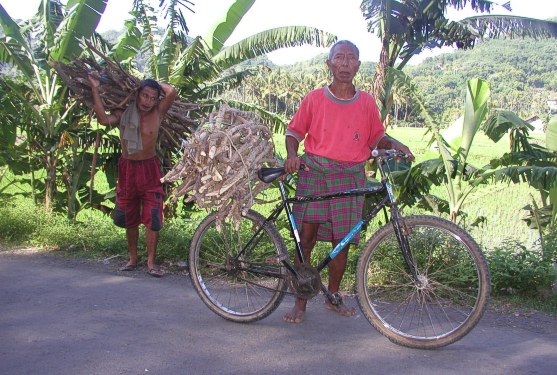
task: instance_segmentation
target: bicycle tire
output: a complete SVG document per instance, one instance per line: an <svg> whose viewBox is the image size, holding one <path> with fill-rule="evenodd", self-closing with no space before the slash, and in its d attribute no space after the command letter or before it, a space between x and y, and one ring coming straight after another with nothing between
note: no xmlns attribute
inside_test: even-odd
<svg viewBox="0 0 557 375"><path fill-rule="evenodd" d="M488 265L480 248L471 236L464 230L452 222L438 217L423 215L404 217L403 231L407 227L410 232L404 237L408 240L412 262L416 267L421 283L415 283L403 258L392 224L388 224L379 229L366 244L359 258L357 268L357 297L361 310L371 324L382 334L394 343L412 348L433 349L452 344L469 333L480 320L487 306L490 293L490 278Z"/></svg>
<svg viewBox="0 0 557 375"><path fill-rule="evenodd" d="M188 259L191 281L202 301L215 313L225 319L236 322L247 323L262 319L272 313L279 305L284 297L287 283L284 277L287 271L278 261L278 257L286 253L286 246L274 224L267 222L257 238L256 245L239 259L232 261L241 248L247 241L256 228L260 228L265 219L262 215L250 209L242 218L238 226L230 222L217 223L217 213L211 213L201 223L195 232L191 242Z"/></svg>

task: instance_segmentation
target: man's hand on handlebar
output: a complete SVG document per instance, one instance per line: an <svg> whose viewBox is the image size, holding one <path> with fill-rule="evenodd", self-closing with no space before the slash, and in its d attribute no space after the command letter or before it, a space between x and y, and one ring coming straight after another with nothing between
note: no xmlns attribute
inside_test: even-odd
<svg viewBox="0 0 557 375"><path fill-rule="evenodd" d="M411 162L415 160L414 156L410 153L406 153L403 151L396 149L374 149L371 153L371 158L377 158L387 160L394 158L397 162L403 160L407 162Z"/></svg>
<svg viewBox="0 0 557 375"><path fill-rule="evenodd" d="M385 150L392 149L400 151L404 155L403 159L409 162L413 162L415 160L414 156L408 147L395 139L385 134L378 142L376 146L377 149L383 149ZM395 156L398 161L402 158L400 156Z"/></svg>
<svg viewBox="0 0 557 375"><path fill-rule="evenodd" d="M284 168L287 175L295 172L299 171L302 163L300 157L291 157L293 158L289 158L285 159L284 164Z"/></svg>

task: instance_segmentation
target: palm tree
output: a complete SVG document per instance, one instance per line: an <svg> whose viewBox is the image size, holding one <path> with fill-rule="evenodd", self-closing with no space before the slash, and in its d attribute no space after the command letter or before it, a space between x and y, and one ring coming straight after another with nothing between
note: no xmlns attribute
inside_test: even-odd
<svg viewBox="0 0 557 375"><path fill-rule="evenodd" d="M187 27L178 9L186 6L189 1L162 0L161 4L166 8L169 21L162 38L155 43L156 35L153 25L153 9L144 4L144 0L134 0L135 23L140 27L143 41L142 50L149 55L148 71L155 78L165 79L178 88L181 95L192 102L205 102L214 103L219 95L226 90L237 86L259 67L239 68L241 63L281 48L308 44L320 47L329 46L336 41L336 36L314 28L302 26L289 26L261 31L229 46L224 45L241 20L256 0L236 0L224 13L225 17L214 24L204 36L197 36L191 39L186 36ZM177 32L178 27L182 32Z"/></svg>
<svg viewBox="0 0 557 375"><path fill-rule="evenodd" d="M412 57L425 49L439 48L445 46L453 46L464 49L473 47L482 38L514 38L518 37L557 38L557 22L546 21L510 16L485 15L466 18L460 21L451 21L445 16L449 7L459 10L468 7L476 12L490 13L497 5L511 11L510 1L501 5L489 0L363 0L360 8L367 21L370 32L377 32L382 42L382 48L374 79L374 95L378 101L382 117L384 120L392 107L392 84L386 81L388 67L402 70Z"/></svg>

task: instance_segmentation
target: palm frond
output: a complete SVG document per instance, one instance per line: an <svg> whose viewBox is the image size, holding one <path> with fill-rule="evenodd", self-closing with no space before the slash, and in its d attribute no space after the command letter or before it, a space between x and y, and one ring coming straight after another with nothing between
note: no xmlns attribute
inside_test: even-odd
<svg viewBox="0 0 557 375"><path fill-rule="evenodd" d="M525 182L529 183L534 188L548 191L553 188L557 187L557 168L554 164L553 166L546 166L542 167L536 166L517 166L500 169L492 172L494 178L499 181L504 181L516 183Z"/></svg>
<svg viewBox="0 0 557 375"><path fill-rule="evenodd" d="M470 29L473 33L481 35L488 38L522 38L529 37L537 39L544 38L557 38L557 22L514 16L505 16L490 15L486 16L478 16L466 18L459 22Z"/></svg>
<svg viewBox="0 0 557 375"><path fill-rule="evenodd" d="M34 54L41 67L44 68L47 66L48 54L55 45L56 35L56 31L64 19L64 13L63 6L59 0L53 1L41 1L37 14L30 20L29 27L29 32L34 34L34 38L37 42L34 48Z"/></svg>
<svg viewBox="0 0 557 375"><path fill-rule="evenodd" d="M212 54L215 55L221 51L224 45L243 17L255 2L255 0L235 0L232 5L228 8L227 13L213 25L207 34L203 38Z"/></svg>
<svg viewBox="0 0 557 375"><path fill-rule="evenodd" d="M533 131L534 127L530 124L519 117L513 112L504 110L495 110L486 120L482 126L482 130L489 138L495 142L497 142L510 131L517 130Z"/></svg>
<svg viewBox="0 0 557 375"><path fill-rule="evenodd" d="M83 49L80 41L88 39L92 36L96 28L105 9L108 0L75 0L67 5L71 7L57 31L57 37L55 41L55 47L51 50L50 57L54 60L68 62L79 57Z"/></svg>
<svg viewBox="0 0 557 375"><path fill-rule="evenodd" d="M21 33L20 28L13 20L5 10L0 3L0 25L3 29L4 35L2 38L2 42L8 41L11 39L15 40L16 44L18 44L20 48L24 49L28 55L32 55L31 46Z"/></svg>
<svg viewBox="0 0 557 375"><path fill-rule="evenodd" d="M143 40L141 32L136 24L136 20L127 20L125 23L125 30L111 50L107 55L110 58L118 62L122 62L134 57L138 54L143 43Z"/></svg>
<svg viewBox="0 0 557 375"><path fill-rule="evenodd" d="M179 30L185 32L186 34L190 32L189 31L186 21L181 8L184 8L188 10L193 13L194 11L190 6L195 4L188 0L161 0L159 6L162 7L163 11L165 14L164 18L169 20L169 25L177 34Z"/></svg>
<svg viewBox="0 0 557 375"><path fill-rule="evenodd" d="M140 52L147 56L145 71L148 72L151 77L157 77L156 44L154 38L157 28L157 19L154 13L154 8L148 4L146 0L134 0L132 13L135 17L134 19L136 23L141 30L141 38L143 41Z"/></svg>
<svg viewBox="0 0 557 375"><path fill-rule="evenodd" d="M219 75L221 70L217 67L210 57L202 39L197 36L189 45L178 57L171 74L169 82L175 86L183 89L181 94L188 96L193 92L198 91L203 86L203 82L214 80Z"/></svg>
<svg viewBox="0 0 557 375"><path fill-rule="evenodd" d="M18 43L13 39L0 39L0 62L10 64L18 67L18 68L24 75L27 79L31 81L34 77L33 61L32 56L29 56L19 43Z"/></svg>
<svg viewBox="0 0 557 375"><path fill-rule="evenodd" d="M330 33L315 28L303 26L286 26L267 30L253 35L221 50L218 54L213 57L213 61L226 68L246 60L260 56L278 49L304 45L308 44L317 47L328 47L338 40L336 36Z"/></svg>

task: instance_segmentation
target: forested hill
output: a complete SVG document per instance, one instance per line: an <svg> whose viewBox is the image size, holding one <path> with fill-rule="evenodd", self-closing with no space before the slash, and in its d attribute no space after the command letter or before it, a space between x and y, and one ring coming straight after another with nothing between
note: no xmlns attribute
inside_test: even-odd
<svg viewBox="0 0 557 375"><path fill-rule="evenodd" d="M547 103L547 98L557 98L557 41L553 39L549 40L528 39L498 40L484 41L471 50L460 50L426 58L421 64L405 66L404 70L413 80L420 89L422 95L431 110L440 116L443 122L451 122L456 119L462 110L466 80L473 78L481 78L488 81L492 95L491 106L514 111L524 118L537 115L542 118L547 115L549 109ZM279 67L285 71L293 74L304 73L311 74L324 66L325 53L305 62ZM374 63L363 63L360 71L365 79L373 75ZM399 117L411 120L412 115L399 113Z"/></svg>
<svg viewBox="0 0 557 375"><path fill-rule="evenodd" d="M445 113L452 108L461 109L466 80L477 77L488 81L492 95L492 106L514 111L524 117L537 115L541 117L548 113L547 99L557 97L557 40L518 39L516 40L492 40L481 43L471 50L453 52L426 59L421 64L407 67L405 71L421 89L424 97L432 110L437 113Z"/></svg>

